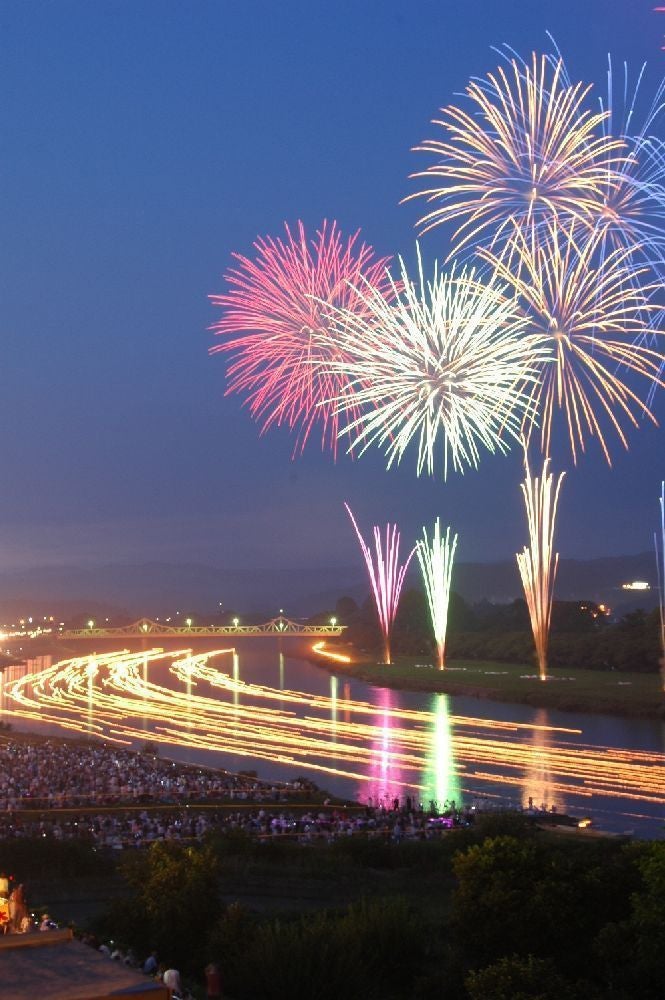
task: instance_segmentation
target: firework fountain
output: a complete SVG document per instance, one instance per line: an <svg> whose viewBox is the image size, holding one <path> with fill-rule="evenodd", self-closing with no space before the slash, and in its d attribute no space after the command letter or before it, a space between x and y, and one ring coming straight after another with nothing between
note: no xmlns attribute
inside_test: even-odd
<svg viewBox="0 0 665 1000"><path fill-rule="evenodd" d="M393 624L396 615L404 579L415 550L411 550L404 564L399 564L400 533L396 525L386 525L385 534L385 550L381 540L381 533L378 526L374 526L375 559L362 535L349 505L345 505L359 541L367 567L377 611L379 623L383 639L384 661L387 665L391 663L390 637Z"/></svg>
<svg viewBox="0 0 665 1000"><path fill-rule="evenodd" d="M445 650L451 579L453 565L458 536L449 534L451 530L448 526L444 537L441 532L440 521L437 517L431 542L428 538L427 529L423 528L423 539L418 541L416 549L426 591L438 654L438 668L443 671L445 665Z"/></svg>
<svg viewBox="0 0 665 1000"><path fill-rule="evenodd" d="M547 654L553 597L553 591L559 555L553 551L554 532L558 499L562 481L566 473L561 473L555 482L553 474L549 470L549 458L544 459L541 478L532 478L525 453L525 480L521 486L526 509L530 545L516 556L531 622L538 663L540 679L544 681L547 675Z"/></svg>

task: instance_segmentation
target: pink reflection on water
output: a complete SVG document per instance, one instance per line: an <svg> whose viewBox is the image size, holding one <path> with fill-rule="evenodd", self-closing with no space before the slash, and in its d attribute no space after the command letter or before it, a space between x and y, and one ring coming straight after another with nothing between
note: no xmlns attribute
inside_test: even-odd
<svg viewBox="0 0 665 1000"><path fill-rule="evenodd" d="M373 689L376 707L382 710L382 714L376 717L375 723L381 737L371 742L371 762L368 766L369 781L360 783L357 793L358 800L376 806L392 808L395 798L401 801L408 790L404 773L394 755L400 749L392 732L399 726L399 721L392 716L391 712L400 707L399 696L396 692L388 688Z"/></svg>

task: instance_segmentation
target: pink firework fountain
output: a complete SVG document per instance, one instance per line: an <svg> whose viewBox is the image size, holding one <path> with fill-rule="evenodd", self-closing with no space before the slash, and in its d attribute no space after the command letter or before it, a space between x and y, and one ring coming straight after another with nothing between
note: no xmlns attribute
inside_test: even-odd
<svg viewBox="0 0 665 1000"><path fill-rule="evenodd" d="M244 394L251 416L259 423L262 434L274 425L298 430L293 454L302 451L316 421L322 424L322 448L330 447L336 455L338 431L337 400L349 391L349 379L329 367L341 359L341 350L326 318L330 307L363 313L367 307L354 288L368 283L390 298L393 290L385 270L391 259L377 257L371 246L359 241L359 232L345 239L336 224L324 221L313 239L308 239L303 223L298 221L296 233L286 225L286 238L258 238L254 245L256 252L254 259L234 253L237 266L228 270L225 277L230 289L223 294L210 296L212 303L223 308L224 316L211 328L224 339L210 351L230 353L227 393Z"/></svg>
<svg viewBox="0 0 665 1000"><path fill-rule="evenodd" d="M382 543L380 527L374 526L375 557L363 538L349 505L345 505L359 541L365 560L371 584L383 640L384 654L384 663L391 664L390 637L405 576L412 558L416 550L412 549L403 565L399 564L400 533L396 525L386 525L385 534L385 550Z"/></svg>

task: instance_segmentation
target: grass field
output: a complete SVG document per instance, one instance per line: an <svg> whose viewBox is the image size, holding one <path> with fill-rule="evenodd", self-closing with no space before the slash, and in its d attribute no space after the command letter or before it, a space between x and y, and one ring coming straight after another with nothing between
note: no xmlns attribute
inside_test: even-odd
<svg viewBox="0 0 665 1000"><path fill-rule="evenodd" d="M494 700L572 711L603 713L628 717L665 718L665 699L660 675L652 674L596 671L573 668L554 672L549 680L542 682L526 665L484 661L451 660L444 671L437 670L433 665L410 658L397 658L395 664L388 666L369 661L357 661L347 665L321 659L316 662L338 674L349 675L377 686L416 691L427 691L479 697Z"/></svg>

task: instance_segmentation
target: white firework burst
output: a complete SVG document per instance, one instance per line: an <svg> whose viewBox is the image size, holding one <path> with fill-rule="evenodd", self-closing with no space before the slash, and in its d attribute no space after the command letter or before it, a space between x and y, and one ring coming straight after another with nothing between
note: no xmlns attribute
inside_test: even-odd
<svg viewBox="0 0 665 1000"><path fill-rule="evenodd" d="M390 301L368 282L354 289L363 301L363 310L330 309L341 358L331 368L344 375L347 388L335 401L338 413L348 421L339 433L352 439L348 450L360 454L375 444L386 452L389 466L400 461L412 441L417 443L417 473L434 474L437 453L441 454L445 479L450 462L456 471L478 466L481 448L506 453L511 438L519 441L523 422L534 417L533 390L548 354L541 336L527 334L527 318L517 310L515 296L493 278L484 282L473 269L452 267L449 274L440 271L435 264L433 280L426 282L419 249L417 281L412 281L400 257L400 280L391 279L393 297Z"/></svg>

